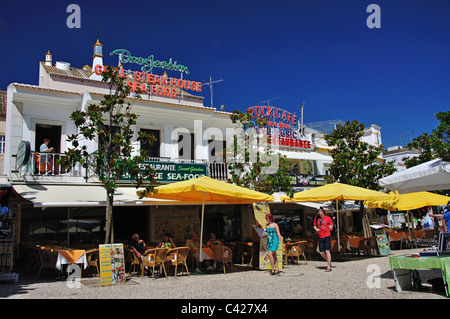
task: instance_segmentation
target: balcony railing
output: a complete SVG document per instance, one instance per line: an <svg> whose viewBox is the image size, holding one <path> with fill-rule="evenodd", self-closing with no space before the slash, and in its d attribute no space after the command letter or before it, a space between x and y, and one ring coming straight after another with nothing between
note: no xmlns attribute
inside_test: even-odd
<svg viewBox="0 0 450 319"><path fill-rule="evenodd" d="M95 176L90 172L79 164L75 164L69 169L65 169L59 162L60 159L66 155L62 153L47 153L31 152L31 155L26 165L18 167L16 160L16 172L22 177L26 175L32 176L37 178L42 177L58 176L63 177L80 177L86 180ZM226 181L228 177L228 169L226 163L207 162L206 160L174 159L166 157L154 157L149 158L149 162L181 163L201 163L206 164L208 176L215 179Z"/></svg>
<svg viewBox="0 0 450 319"><path fill-rule="evenodd" d="M59 153L47 153L31 152L31 155L26 165L21 167L17 167L17 161L15 167L20 176L28 175L41 176L50 176L54 175L63 176L82 177L86 177L86 169L82 168L81 164L74 164L70 169L66 169L59 163L59 159L60 159L66 155Z"/></svg>

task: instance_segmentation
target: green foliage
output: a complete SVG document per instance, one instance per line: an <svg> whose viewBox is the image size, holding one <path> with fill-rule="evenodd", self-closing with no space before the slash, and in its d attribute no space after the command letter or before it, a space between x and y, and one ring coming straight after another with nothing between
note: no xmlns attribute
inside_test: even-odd
<svg viewBox="0 0 450 319"><path fill-rule="evenodd" d="M330 176L327 176L327 182L338 182L370 189L375 190L379 190L378 179L391 174L396 171L393 162L385 162L378 159L381 154L383 149L383 145L375 146L371 145L361 140L364 134L364 125L355 120L351 122L350 121L340 124L338 124L331 134L324 136L328 144L334 148L329 152L333 159L333 162L330 167Z"/></svg>
<svg viewBox="0 0 450 319"><path fill-rule="evenodd" d="M415 148L421 151L420 156L412 158L402 158L407 168L409 168L439 157L445 161L450 161L450 111L445 112L441 112L434 114L439 121L437 128L433 130L431 134L424 133L413 140L413 141L406 146L411 149Z"/></svg>
<svg viewBox="0 0 450 319"><path fill-rule="evenodd" d="M233 123L238 123L242 131L241 136L235 136L234 142L232 148L229 152L232 152L234 161L228 164L231 176L228 182L271 195L275 192L286 192L289 196L293 196L293 189L290 182L285 156L274 154L273 150L269 148L263 139L268 137L257 133L267 125L267 120L253 117L250 113L246 112L233 111L230 117ZM271 169L275 164L275 158L278 162L278 166L275 170ZM270 174L265 170L271 170Z"/></svg>
<svg viewBox="0 0 450 319"><path fill-rule="evenodd" d="M106 190L108 202L107 213L107 223L111 223L114 193L118 186L118 180L126 176L136 183L137 187L144 186L147 193L151 191L155 183L155 172L147 165L142 162L150 156L143 149L138 156L133 155L132 139L134 134L132 126L136 125L137 115L131 112L132 105L129 101L130 89L124 82L117 69L107 67L103 74L103 81L109 85L109 94L105 94L101 103L88 105L86 110L77 110L71 114L71 118L78 129L80 133L69 136L67 140L73 145L65 153L60 162L65 167L69 169L76 163L80 163L84 167L92 171L103 184ZM80 139L95 141L98 148L95 152L89 154L85 145L80 146ZM137 140L153 143L154 137L141 131ZM109 232L107 231L105 242L109 240Z"/></svg>

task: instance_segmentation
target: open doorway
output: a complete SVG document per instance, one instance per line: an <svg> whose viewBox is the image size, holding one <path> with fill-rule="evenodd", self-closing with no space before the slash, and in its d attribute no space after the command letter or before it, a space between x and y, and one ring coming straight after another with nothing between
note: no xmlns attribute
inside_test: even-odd
<svg viewBox="0 0 450 319"><path fill-rule="evenodd" d="M39 153L39 148L42 143L44 139L48 138L50 141L48 148L53 147L55 153L60 153L61 149L61 126L42 124L36 124L36 128L35 151Z"/></svg>

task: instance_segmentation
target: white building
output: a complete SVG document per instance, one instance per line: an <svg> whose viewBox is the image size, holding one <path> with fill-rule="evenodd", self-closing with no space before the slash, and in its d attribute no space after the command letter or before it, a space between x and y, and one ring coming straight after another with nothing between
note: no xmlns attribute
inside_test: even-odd
<svg viewBox="0 0 450 319"><path fill-rule="evenodd" d="M409 158L416 157L420 156L421 152L419 150L415 149L404 148L401 146L392 146L387 149L387 151L383 152L383 157L385 161L394 161L394 166L396 167L397 171L401 171L406 169L405 163L404 162L404 158Z"/></svg>
<svg viewBox="0 0 450 319"><path fill-rule="evenodd" d="M92 66L74 67L68 62L56 61L49 51L45 56L45 61L39 63L39 85L12 83L7 87L6 137L4 171L16 194L17 237L26 241L59 241L66 240L59 235L68 219L81 220L95 220L104 224L104 211L106 192L91 173L80 167L75 167L69 171L64 170L57 161L70 146L67 137L78 132L70 116L73 111L85 109L87 105L100 102L108 91L106 84L101 81L99 75L103 69L103 45L97 40L93 48ZM205 106L203 102L201 83L188 78L187 67L168 61L153 60L153 55L136 67L131 61L139 60L126 50L113 50L119 57L123 73L130 87L143 89L142 98L133 102L133 112L139 115L135 128L135 138L141 129L154 134L157 140L149 149L152 155L152 161L160 170L162 183L169 183L162 170L176 170L187 166L196 167L197 176L206 175L219 179L226 180L228 176L227 163L214 163L217 143L222 144L233 135L235 126L230 119L230 113ZM138 199L134 187L125 181L116 193L114 210L115 226L115 238L126 241L132 233L139 232L150 242L158 242L165 231L172 231L176 240L183 241L199 226L199 206L178 206ZM271 117L272 136L278 136L279 152L286 155L292 175L292 185L298 189L321 185L332 160L328 154L328 148L319 137L308 131L299 136L297 116L280 108L267 106L256 106L251 108L256 116ZM226 240L250 238L254 217L250 205L212 205L207 208L205 232L213 231ZM290 204L287 212L279 213L280 218L301 221L305 229L305 214L314 215L314 207ZM44 167L39 149L44 139L50 139L50 145L55 151L49 155L50 167ZM379 128L373 125L367 133L367 138L381 144ZM97 147L93 142L83 141L91 154ZM70 233L70 241L83 239L84 234ZM133 148L149 147L135 140ZM192 175L180 175L180 179L196 177ZM153 73L141 71L145 68L151 67ZM35 232L45 226L46 232ZM127 67L136 69L128 72ZM103 238L97 234L96 240ZM63 225L61 219L67 219Z"/></svg>

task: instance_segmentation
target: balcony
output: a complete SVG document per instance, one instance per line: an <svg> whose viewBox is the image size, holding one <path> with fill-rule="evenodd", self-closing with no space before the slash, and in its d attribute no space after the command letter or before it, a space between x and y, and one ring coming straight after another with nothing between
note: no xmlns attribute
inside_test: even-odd
<svg viewBox="0 0 450 319"><path fill-rule="evenodd" d="M13 155L16 159L15 171L11 172L11 176L12 180L33 182L66 183L80 183L93 181L97 181L97 177L89 170L78 164L73 165L70 169L66 169L59 164L59 159L65 156L63 153L47 153L31 152L31 156L26 164L18 168L17 161L17 156ZM226 163L209 162L204 160L173 159L162 157L154 157L144 163L150 164L157 174L157 179L161 182L171 182L203 176L208 176L215 179L226 181L228 178L228 169ZM121 181L125 183L130 181L125 178Z"/></svg>

